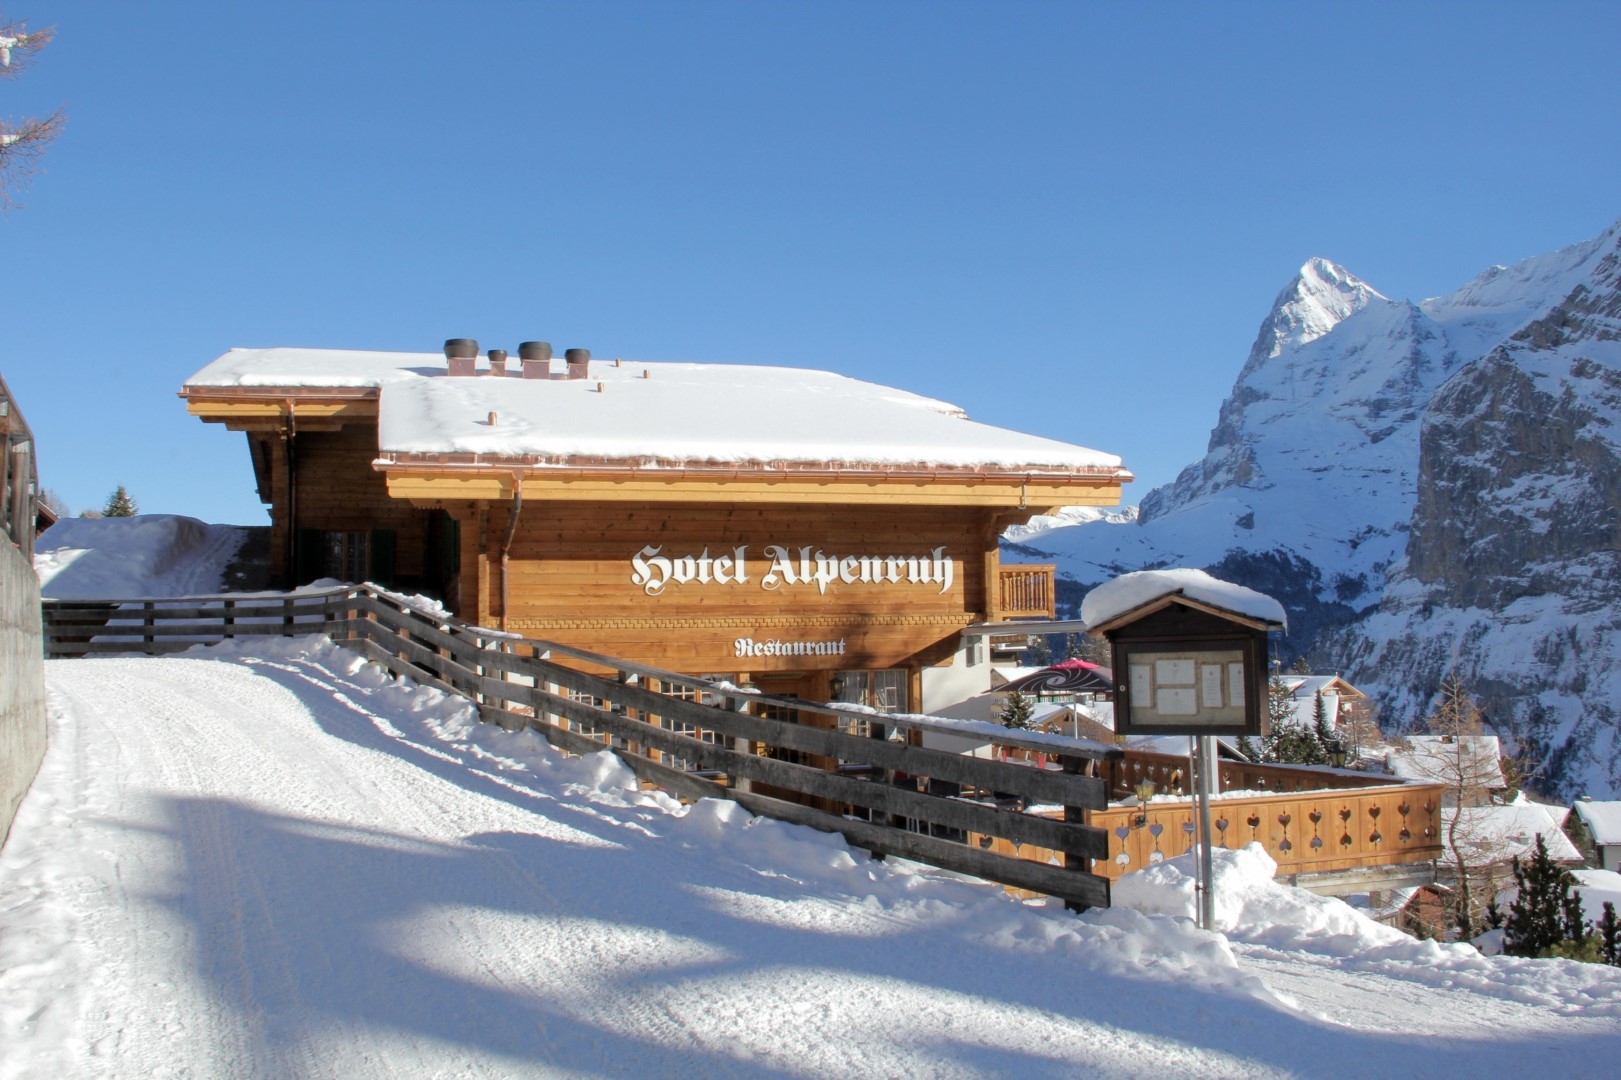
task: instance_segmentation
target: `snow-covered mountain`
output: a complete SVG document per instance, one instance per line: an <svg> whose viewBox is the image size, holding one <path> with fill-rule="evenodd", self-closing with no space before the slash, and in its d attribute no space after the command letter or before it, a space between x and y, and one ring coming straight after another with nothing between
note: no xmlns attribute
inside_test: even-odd
<svg viewBox="0 0 1621 1080"><path fill-rule="evenodd" d="M1559 794L1621 792L1621 745L1616 736L1621 637L1615 633L1621 540L1621 292L1617 289L1620 222L1595 240L1506 267L1493 267L1454 293L1417 303L1389 299L1333 262L1311 259L1277 297L1211 435L1207 456L1143 499L1136 527L1093 522L1021 539L1020 549L1058 562L1060 575L1087 586L1145 566L1191 565L1273 594L1291 611L1288 649L1340 670L1382 700L1387 725L1404 726L1423 714L1442 674L1455 668L1469 680L1498 728L1527 742L1545 762L1544 785Z"/></svg>

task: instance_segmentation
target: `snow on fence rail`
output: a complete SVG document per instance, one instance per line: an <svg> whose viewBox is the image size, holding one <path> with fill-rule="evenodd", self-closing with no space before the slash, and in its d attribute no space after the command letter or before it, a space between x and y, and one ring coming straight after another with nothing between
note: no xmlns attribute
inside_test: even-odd
<svg viewBox="0 0 1621 1080"><path fill-rule="evenodd" d="M565 752L582 754L610 748L645 781L687 798L729 798L757 814L842 834L853 845L1061 898L1074 907L1109 905L1109 882L1091 871L1091 860L1108 857L1107 832L1087 823L1087 814L1107 807L1107 784L1098 767L1121 754L1115 746L996 728L999 742L1043 752L1061 765L1054 771L890 742L889 729L931 727L931 717L863 713L768 695L548 642L521 639L416 610L367 585L319 592L101 601L45 601L46 654L55 658L107 653L168 653L231 637L323 633L394 672L474 700L483 719L511 730L531 729ZM970 835L1001 838L1017 848L1049 849L1051 862L1010 857L967 842ZM1042 804L1063 808L1057 817L1027 814L1011 807Z"/></svg>

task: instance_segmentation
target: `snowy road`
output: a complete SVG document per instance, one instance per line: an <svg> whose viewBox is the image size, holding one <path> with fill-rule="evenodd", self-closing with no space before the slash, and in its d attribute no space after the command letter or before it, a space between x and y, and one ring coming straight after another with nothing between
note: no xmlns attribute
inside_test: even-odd
<svg viewBox="0 0 1621 1080"><path fill-rule="evenodd" d="M1012 903L997 891L851 853L838 841L708 802L682 814L664 797L639 793L611 758L557 758L534 737L474 726L465 704L397 684L318 639L172 658L51 662L52 748L0 860L0 1077L849 1076L1380 1076L1452 1073L1610 1076L1621 1045L1621 973L1556 962L1449 960L1438 965L1398 945L1351 959L1343 942L1284 947L1275 928L1228 940L1126 909L1075 917Z"/></svg>

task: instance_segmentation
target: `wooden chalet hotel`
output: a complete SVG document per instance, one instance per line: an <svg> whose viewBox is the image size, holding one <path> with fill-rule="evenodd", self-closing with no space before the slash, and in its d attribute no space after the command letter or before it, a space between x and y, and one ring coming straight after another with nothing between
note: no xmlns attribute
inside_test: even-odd
<svg viewBox="0 0 1621 1080"><path fill-rule="evenodd" d="M988 668L971 633L1011 616L1052 617L1052 568L1002 566L997 539L1004 528L1064 505L1115 505L1130 474L1113 455L973 422L952 405L827 372L777 367L600 360L579 349L555 359L545 342L524 343L517 357L455 339L439 354L292 349L233 349L190 377L182 392L191 414L245 433L260 497L271 508L272 571L284 587L330 576L437 595L464 620L686 673L725 676L785 697L864 702L888 710L917 711L960 700L989 686Z"/></svg>

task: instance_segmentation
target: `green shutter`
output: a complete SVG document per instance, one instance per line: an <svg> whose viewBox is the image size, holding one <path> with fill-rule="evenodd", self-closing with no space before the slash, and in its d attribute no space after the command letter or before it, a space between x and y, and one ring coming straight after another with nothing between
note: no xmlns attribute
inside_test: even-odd
<svg viewBox="0 0 1621 1080"><path fill-rule="evenodd" d="M371 531L369 538L369 578L374 582L385 587L393 588L395 581L395 530L377 529Z"/></svg>
<svg viewBox="0 0 1621 1080"><path fill-rule="evenodd" d="M295 554L295 563L292 574L294 586L305 584L323 576L325 571L325 535L321 530L309 528L299 528L296 533Z"/></svg>

